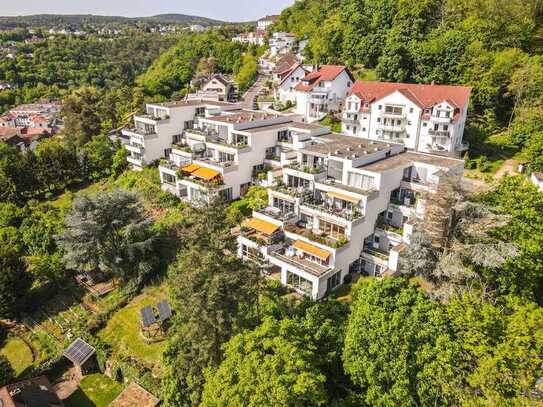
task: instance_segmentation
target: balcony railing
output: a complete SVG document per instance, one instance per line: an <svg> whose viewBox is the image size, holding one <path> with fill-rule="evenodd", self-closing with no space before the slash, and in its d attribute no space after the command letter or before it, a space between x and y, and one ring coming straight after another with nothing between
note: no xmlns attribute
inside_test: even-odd
<svg viewBox="0 0 543 407"><path fill-rule="evenodd" d="M429 129L428 132L429 135L439 137L444 137L449 138L451 134L450 131L451 130L441 130Z"/></svg>
<svg viewBox="0 0 543 407"><path fill-rule="evenodd" d="M275 258L310 274L318 277L326 273L332 269L328 266L324 266L302 259L295 255L293 256L289 256L285 255L285 249L281 249L271 253L270 255Z"/></svg>
<svg viewBox="0 0 543 407"><path fill-rule="evenodd" d="M377 257L383 260L388 261L388 253L380 249L376 249L366 245L363 250L363 252L375 257Z"/></svg>
<svg viewBox="0 0 543 407"><path fill-rule="evenodd" d="M301 187L289 187L282 183L280 183L276 185L271 187L271 190L286 194L295 197L301 197L304 193L306 189L307 188Z"/></svg>
<svg viewBox="0 0 543 407"><path fill-rule="evenodd" d="M319 165L315 166L305 165L297 163L293 164L291 164L286 166L286 168L289 168L298 171L310 174L320 174L325 172L326 170L324 166Z"/></svg>
<svg viewBox="0 0 543 407"><path fill-rule="evenodd" d="M431 115L429 120L435 123L451 123L452 121L452 117L442 117L434 115Z"/></svg>
<svg viewBox="0 0 543 407"><path fill-rule="evenodd" d="M156 132L156 128L155 130L151 130L134 127L130 127L126 129L126 130L132 133L134 133L143 136L154 135L158 134Z"/></svg>
<svg viewBox="0 0 543 407"><path fill-rule="evenodd" d="M301 205L328 215L336 216L343 219L350 221L354 221L364 217L363 213L360 209L355 207L351 209L339 209L332 206L324 202L318 202L312 199L308 200L306 198Z"/></svg>
<svg viewBox="0 0 543 407"><path fill-rule="evenodd" d="M293 233L304 237L314 242L322 244L331 248L338 248L342 247L348 243L348 238L343 235L339 235L332 237L325 234L317 234L312 230L300 225L296 223L294 224L288 224L284 225L284 230L287 232Z"/></svg>

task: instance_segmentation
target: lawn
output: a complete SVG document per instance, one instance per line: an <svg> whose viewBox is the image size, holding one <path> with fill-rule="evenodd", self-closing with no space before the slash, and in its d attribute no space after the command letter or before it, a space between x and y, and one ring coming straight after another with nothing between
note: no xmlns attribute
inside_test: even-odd
<svg viewBox="0 0 543 407"><path fill-rule="evenodd" d="M7 358L15 372L18 377L22 373L33 364L33 358L31 349L26 345L24 341L16 337L8 339L8 340L0 351L0 353Z"/></svg>
<svg viewBox="0 0 543 407"><path fill-rule="evenodd" d="M143 339L140 332L140 309L147 305L151 305L155 306L160 301L168 297L167 290L164 285L146 288L140 295L135 298L126 306L115 313L108 322L105 328L97 334L100 338L112 346L114 350L124 350L129 354L147 364L155 367L160 366L161 356L165 345L164 341L156 343L146 343Z"/></svg>
<svg viewBox="0 0 543 407"><path fill-rule="evenodd" d="M79 387L68 399L64 400L65 407L106 407L122 392L122 386L118 383L106 376L101 374L92 374L84 377L81 381Z"/></svg>

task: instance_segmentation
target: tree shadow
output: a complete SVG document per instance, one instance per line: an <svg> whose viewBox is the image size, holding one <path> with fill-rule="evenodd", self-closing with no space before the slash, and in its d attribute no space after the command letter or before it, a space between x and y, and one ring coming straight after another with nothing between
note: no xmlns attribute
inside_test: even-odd
<svg viewBox="0 0 543 407"><path fill-rule="evenodd" d="M63 402L66 407L96 407L97 405L91 400L87 396L79 387L74 393L73 393L65 400Z"/></svg>

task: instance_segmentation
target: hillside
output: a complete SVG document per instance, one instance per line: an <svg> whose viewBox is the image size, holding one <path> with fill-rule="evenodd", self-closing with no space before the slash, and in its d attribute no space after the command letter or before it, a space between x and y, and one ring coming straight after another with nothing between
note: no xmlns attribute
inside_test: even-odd
<svg viewBox="0 0 543 407"><path fill-rule="evenodd" d="M86 25L133 24L140 22L147 22L169 24L178 24L185 25L198 24L206 26L221 25L226 23L224 22L203 17L180 14L163 14L146 17L137 17L133 18L117 16L78 15L37 14L37 15L10 17L0 17L0 30L5 29L11 29L19 27L32 27L51 28L68 25L74 28L81 28Z"/></svg>

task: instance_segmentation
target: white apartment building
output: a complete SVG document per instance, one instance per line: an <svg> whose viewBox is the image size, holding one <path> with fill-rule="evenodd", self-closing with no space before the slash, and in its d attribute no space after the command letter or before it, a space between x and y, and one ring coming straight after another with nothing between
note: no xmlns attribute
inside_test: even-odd
<svg viewBox="0 0 543 407"><path fill-rule="evenodd" d="M275 99L283 103L289 101L294 104L297 100L297 93L296 88L300 82L302 78L306 76L308 72L301 63L296 64L287 71L280 74L280 79L276 82L275 95Z"/></svg>
<svg viewBox="0 0 543 407"><path fill-rule="evenodd" d="M250 45L261 46L265 45L266 41L266 31L258 30L253 32L241 33L236 36L232 38L232 41Z"/></svg>
<svg viewBox="0 0 543 407"><path fill-rule="evenodd" d="M367 81L357 81L345 101L342 118L342 129L345 134L376 140L390 141L402 143L409 149L422 152L457 155L469 147L462 142L471 88L458 86L410 84Z"/></svg>
<svg viewBox="0 0 543 407"><path fill-rule="evenodd" d="M269 15L271 16L266 16L262 18L257 21L257 30L261 30L264 31L278 20L279 16L277 15Z"/></svg>
<svg viewBox="0 0 543 407"><path fill-rule="evenodd" d="M239 109L238 106L223 102L195 100L186 102L182 101L146 105L146 115L134 115L132 127L122 129L121 133L127 139L125 146L129 153L128 162L136 169L141 169L146 165L154 161L168 156L172 143L180 139L184 129L192 125L195 116L209 112L216 113L225 110Z"/></svg>
<svg viewBox="0 0 543 407"><path fill-rule="evenodd" d="M349 92L355 81L353 76L349 70L344 66L332 65L324 65L317 68L300 79L300 83L295 87L296 93L296 113L303 115L306 121L311 122L320 120L330 112L339 111L342 103Z"/></svg>
<svg viewBox="0 0 543 407"><path fill-rule="evenodd" d="M253 213L253 217L242 225L238 239L238 256L253 262L266 274L274 275L285 285L314 299L320 299L343 283L351 280L356 272L377 276L397 273L399 257L409 242L416 221L424 212L424 195L433 192L446 173L461 178L463 161L445 157L406 151L404 145L335 134L328 134L300 140L293 140L295 160L284 163L268 173L268 208Z"/></svg>
<svg viewBox="0 0 543 407"><path fill-rule="evenodd" d="M274 32L268 42L270 49L270 57L272 57L288 53L292 51L296 45L296 37L292 34L285 32Z"/></svg>
<svg viewBox="0 0 543 407"><path fill-rule="evenodd" d="M287 116L244 110L231 111L215 114L201 114L194 118L188 124L178 139L171 147L167 161L162 162L159 167L161 180L164 189L195 205L211 200L218 196L228 201L243 196L252 184L255 175L273 162L279 165L293 159L293 154L288 146L292 146L293 140L304 139L328 132L327 128L294 122ZM194 112L187 108L187 117ZM281 143L284 147L278 148Z"/></svg>

